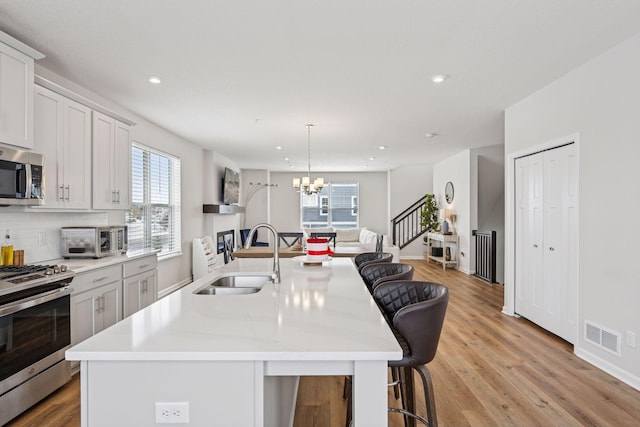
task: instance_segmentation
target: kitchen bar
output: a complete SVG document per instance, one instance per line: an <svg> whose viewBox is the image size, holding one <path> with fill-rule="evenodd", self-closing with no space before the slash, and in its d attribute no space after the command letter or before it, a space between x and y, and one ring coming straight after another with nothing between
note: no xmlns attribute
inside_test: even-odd
<svg viewBox="0 0 640 427"><path fill-rule="evenodd" d="M354 426L387 426L387 361L401 359L402 351L359 276L350 258L335 259L320 266L305 266L291 259L281 260L281 284L268 282L259 292L245 295L203 295L195 293L220 276L271 272L270 259L238 259L68 350L67 359L81 361L82 426L89 427L108 425L151 425L157 419L153 407L173 402L186 402L192 425L209 425L212 417L220 424L263 427L292 425L298 377L302 375L353 375L353 394Z"/></svg>

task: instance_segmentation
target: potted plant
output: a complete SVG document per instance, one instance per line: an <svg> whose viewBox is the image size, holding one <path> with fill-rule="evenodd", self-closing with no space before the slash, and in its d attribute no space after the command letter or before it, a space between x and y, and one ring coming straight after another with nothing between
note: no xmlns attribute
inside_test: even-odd
<svg viewBox="0 0 640 427"><path fill-rule="evenodd" d="M421 212L421 226L425 228L428 232L432 232L437 231L440 225L438 219L439 213L437 204L435 198L434 194L426 194L426 200L425 205Z"/></svg>

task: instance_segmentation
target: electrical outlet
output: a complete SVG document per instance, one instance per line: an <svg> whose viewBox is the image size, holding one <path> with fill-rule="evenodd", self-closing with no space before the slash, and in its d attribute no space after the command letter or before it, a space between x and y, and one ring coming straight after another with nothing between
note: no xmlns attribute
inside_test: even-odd
<svg viewBox="0 0 640 427"><path fill-rule="evenodd" d="M46 246L47 242L47 237L46 233L42 232L39 232L41 233L38 233L38 245L41 246Z"/></svg>
<svg viewBox="0 0 640 427"><path fill-rule="evenodd" d="M155 402L155 420L156 424L170 424L168 423L177 424L189 424L189 402Z"/></svg>
<svg viewBox="0 0 640 427"><path fill-rule="evenodd" d="M636 340L635 333L632 331L627 330L626 333L626 340L627 346L632 347L630 348L635 348L636 344Z"/></svg>

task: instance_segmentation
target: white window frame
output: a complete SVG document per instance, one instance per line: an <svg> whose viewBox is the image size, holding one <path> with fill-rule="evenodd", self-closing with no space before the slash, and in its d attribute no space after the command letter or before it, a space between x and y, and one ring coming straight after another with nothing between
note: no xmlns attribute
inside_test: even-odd
<svg viewBox="0 0 640 427"><path fill-rule="evenodd" d="M168 174L164 179L168 181L169 200L168 204L154 203L150 201L151 192L150 187L151 180L150 175L150 168L146 166L146 173L132 170L135 165L133 161L131 174L132 180L132 190L134 186L134 180L142 174L143 200L142 204L132 200L132 210L126 214L126 219L130 232L129 241L134 237L131 232L133 226L140 223L132 221L131 214L138 209L144 212L143 229L143 239L145 243L144 249L158 249L153 247L154 237L158 235L153 230L153 220L150 212L157 207L167 207L169 211L168 227L169 231L169 248L161 247L157 259L163 259L175 256L181 255L181 195L180 191L181 165L180 158L155 149L133 140L132 145L132 157L135 150L141 150L144 157L154 154L168 160L170 164Z"/></svg>

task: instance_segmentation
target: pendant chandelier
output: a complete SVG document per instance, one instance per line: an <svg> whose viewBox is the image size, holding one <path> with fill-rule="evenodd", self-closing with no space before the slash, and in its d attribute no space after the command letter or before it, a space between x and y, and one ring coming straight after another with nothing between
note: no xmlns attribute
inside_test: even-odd
<svg viewBox="0 0 640 427"><path fill-rule="evenodd" d="M302 178L293 178L293 188L297 191L299 191L307 195L318 193L324 186L324 179L320 177L316 178L312 183L311 181L310 164L310 138L311 128L314 124L306 124L308 131L308 165L307 176L303 176Z"/></svg>

